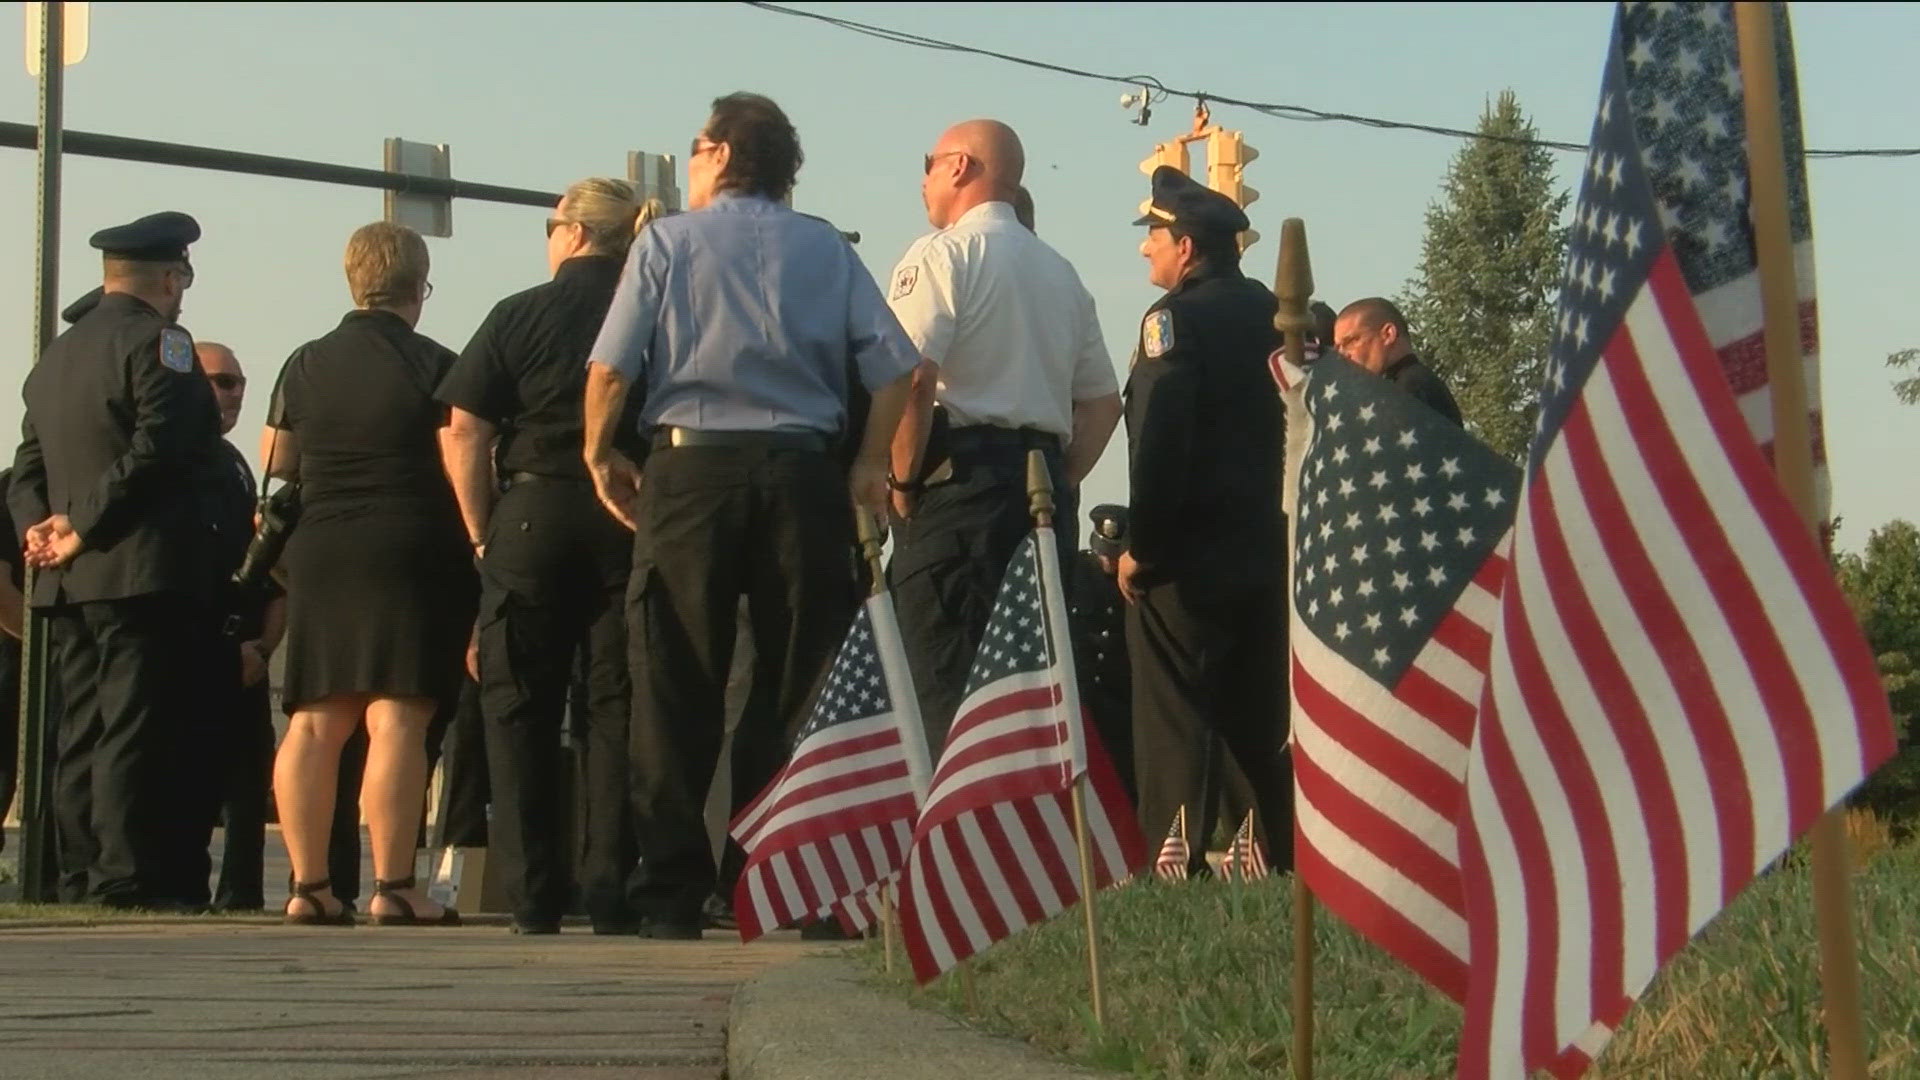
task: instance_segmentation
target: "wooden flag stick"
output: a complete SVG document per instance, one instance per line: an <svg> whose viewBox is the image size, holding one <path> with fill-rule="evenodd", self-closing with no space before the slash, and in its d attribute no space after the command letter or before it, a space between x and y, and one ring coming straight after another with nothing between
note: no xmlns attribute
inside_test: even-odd
<svg viewBox="0 0 1920 1080"><path fill-rule="evenodd" d="M1777 38L1772 3L1741 0L1735 7L1748 142L1752 215L1764 313L1764 334L1773 422L1773 461L1784 491L1818 541L1821 524L1814 485L1806 389L1804 385L1798 290L1789 216L1787 159L1783 133ZM1812 829L1812 872L1831 1080L1866 1080L1865 1032L1861 1013L1848 840L1840 808L1824 813Z"/></svg>
<svg viewBox="0 0 1920 1080"><path fill-rule="evenodd" d="M1309 307L1313 284L1303 220L1290 217L1283 222L1274 290L1279 302L1274 324L1284 335L1283 346L1286 360L1297 368L1305 366L1304 335L1313 325ZM1313 1080L1313 1037L1314 899L1296 860L1293 875L1293 926L1294 942L1292 1075L1298 1080ZM1289 520L1289 566L1292 524ZM1286 663L1286 657L1275 657L1275 663Z"/></svg>
<svg viewBox="0 0 1920 1080"><path fill-rule="evenodd" d="M1099 961L1095 895L1096 889L1089 833L1086 825L1085 796L1088 780L1083 770L1074 782L1071 797L1081 877L1082 903L1086 925L1091 1007L1095 1026L1104 1025L1102 982ZM1050 529L1053 523L1054 509L1051 478L1042 451L1032 449L1028 456L1028 491L1031 510L1037 527ZM1059 642L1066 629L1057 626L1050 637ZM1060 587L1057 581L1043 581L1043 589ZM1077 718L1069 718L1070 723L1077 722Z"/></svg>
<svg viewBox="0 0 1920 1080"><path fill-rule="evenodd" d="M894 972L895 927L894 922L894 915L890 885L883 884L880 889L880 900L884 955L884 971L890 975Z"/></svg>

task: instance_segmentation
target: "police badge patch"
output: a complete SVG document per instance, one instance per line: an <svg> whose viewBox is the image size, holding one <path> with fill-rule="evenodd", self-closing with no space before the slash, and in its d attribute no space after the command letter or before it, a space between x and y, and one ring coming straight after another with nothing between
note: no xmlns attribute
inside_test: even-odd
<svg viewBox="0 0 1920 1080"><path fill-rule="evenodd" d="M192 371L195 357L192 339L183 331L169 328L164 330L160 341L160 359L164 366L173 371L184 374Z"/></svg>
<svg viewBox="0 0 1920 1080"><path fill-rule="evenodd" d="M1175 341L1170 313L1164 310L1149 313L1144 323L1142 336L1145 355L1149 358L1158 358L1164 355L1174 347Z"/></svg>
<svg viewBox="0 0 1920 1080"><path fill-rule="evenodd" d="M912 265L901 268L896 275L890 299L895 300L900 299L910 294L917 285L919 273L918 265Z"/></svg>

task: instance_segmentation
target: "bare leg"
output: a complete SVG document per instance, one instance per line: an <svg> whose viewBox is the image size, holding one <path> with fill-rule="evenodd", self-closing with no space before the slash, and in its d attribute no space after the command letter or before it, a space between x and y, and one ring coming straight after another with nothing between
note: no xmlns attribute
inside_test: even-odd
<svg viewBox="0 0 1920 1080"><path fill-rule="evenodd" d="M375 698L367 706L369 746L361 803L369 828L376 879L388 881L413 877L426 780L425 736L436 709L436 702L425 698ZM399 892L421 919L436 919L444 909L417 887ZM368 910L377 915L402 915L402 907L387 897L375 896Z"/></svg>
<svg viewBox="0 0 1920 1080"><path fill-rule="evenodd" d="M360 696L337 696L317 701L295 712L274 760L274 786L282 833L296 882L317 882L327 878L327 858L341 749L360 723L368 700ZM340 907L329 889L315 895L327 915L336 914ZM289 913L306 912L306 903L289 900Z"/></svg>

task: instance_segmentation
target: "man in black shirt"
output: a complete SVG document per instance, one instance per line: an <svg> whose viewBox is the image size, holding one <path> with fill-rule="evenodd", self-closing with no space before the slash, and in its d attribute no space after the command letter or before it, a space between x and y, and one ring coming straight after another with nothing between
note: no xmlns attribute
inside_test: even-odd
<svg viewBox="0 0 1920 1080"><path fill-rule="evenodd" d="M1291 868L1291 773L1286 755L1285 528L1279 505L1284 420L1268 361L1280 340L1272 322L1279 303L1267 288L1241 273L1238 237L1249 221L1233 201L1167 166L1154 172L1143 247L1151 282L1169 291L1146 312L1127 389L1131 495L1128 549L1119 562L1118 586L1129 603L1127 633L1133 680L1134 750L1143 832L1162 836L1183 806L1193 819L1215 798L1208 781L1208 757L1217 734L1253 786L1274 868ZM1205 843L1195 843L1194 870L1204 866Z"/></svg>
<svg viewBox="0 0 1920 1080"><path fill-rule="evenodd" d="M1442 380L1418 358L1413 349L1406 317L1392 302L1377 296L1349 303L1340 313L1334 325L1333 344L1335 350L1371 372L1385 378L1457 425L1462 425L1462 417L1458 406Z"/></svg>
<svg viewBox="0 0 1920 1080"><path fill-rule="evenodd" d="M477 666L494 812L489 831L490 856L503 861L516 933L553 934L569 904L570 862L564 843L569 812L560 734L575 651L587 652L585 902L596 933L632 932L624 885L634 860L626 765L630 689L624 616L632 535L600 505L584 463L583 406L587 358L610 303L642 210L631 188L620 180L592 179L573 184L548 222L549 281L498 302L440 385L437 397L452 410L443 452L482 571L483 591L477 631Z"/></svg>
<svg viewBox="0 0 1920 1080"><path fill-rule="evenodd" d="M213 646L206 690L207 721L200 726L209 790L218 794L218 815L224 823L224 849L213 905L225 911L252 911L264 908L263 861L266 815L275 740L267 676L268 663L284 631L285 596L271 578L249 595L230 580L242 561L252 538L258 484L243 454L229 441L222 439L222 461L207 477L206 491L218 557L212 587L220 600L220 634ZM230 433L238 420L247 383L238 358L225 344L198 342L195 350L219 408L222 435Z"/></svg>
<svg viewBox="0 0 1920 1080"><path fill-rule="evenodd" d="M55 807L64 854L89 864L88 898L112 906L169 906L195 899L179 895L174 871L180 831L167 814L181 793L174 765L196 711L189 679L213 629L207 594L208 529L196 500L182 498L219 454L218 413L187 333L174 323L194 274L186 255L200 228L187 214L163 213L93 235L92 245L104 253L104 298L51 344L26 381L24 437L16 455L9 504L14 520L25 525L26 561L40 570L30 602L60 625L52 636L65 706L59 749L62 795L81 789L85 796Z"/></svg>

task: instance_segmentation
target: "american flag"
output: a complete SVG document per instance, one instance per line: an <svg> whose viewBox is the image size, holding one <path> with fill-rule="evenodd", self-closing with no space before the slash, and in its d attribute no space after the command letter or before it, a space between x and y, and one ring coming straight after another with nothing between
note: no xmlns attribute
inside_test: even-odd
<svg viewBox="0 0 1920 1080"><path fill-rule="evenodd" d="M1289 429L1299 482L1291 519L1294 545L1291 627L1297 866L1316 896L1333 911L1448 994L1464 1000L1467 983L1468 933L1459 875L1456 820L1490 635L1506 565L1497 548L1510 528L1520 472L1474 437L1391 384L1335 354L1315 362L1308 382L1291 381Z"/></svg>
<svg viewBox="0 0 1920 1080"><path fill-rule="evenodd" d="M1254 815L1250 810L1228 849L1223 865L1224 877L1231 878L1237 874L1243 882L1267 879L1269 870L1262 847L1254 833Z"/></svg>
<svg viewBox="0 0 1920 1080"><path fill-rule="evenodd" d="M915 833L900 886L902 935L917 978L923 984L988 946L1058 912L1081 898L1078 850L1073 824L1071 789L1082 775L1087 779L1084 806L1097 888L1126 877L1146 863L1147 849L1117 776L1079 706L1053 530L1041 527L1020 544L1009 564Z"/></svg>
<svg viewBox="0 0 1920 1080"><path fill-rule="evenodd" d="M734 896L739 930L743 942L807 918L837 917L851 930L862 930L876 918L878 889L895 878L909 844L920 798L927 788L929 767L920 719L889 595L882 593L869 599L856 617L786 766L764 792L738 814L730 829L747 856Z"/></svg>
<svg viewBox="0 0 1920 1080"><path fill-rule="evenodd" d="M1892 725L1873 661L1815 542L1768 467L1768 388L1755 378L1762 313L1748 209L1742 87L1730 4L1624 5L1615 19L1534 443L1519 504L1469 767L1460 838L1473 967L1458 1072L1471 1080L1544 1069L1564 1078L1582 1074L1654 974L1767 864L1892 752ZM1792 54L1783 5L1775 5L1794 233L1803 267L1810 264L1807 194ZM1810 275L1802 275L1802 337L1813 333Z"/></svg>
<svg viewBox="0 0 1920 1080"><path fill-rule="evenodd" d="M1186 833L1186 813L1183 805L1179 810L1159 851L1154 868L1157 877L1167 880L1184 880L1188 878L1188 866L1190 854Z"/></svg>

